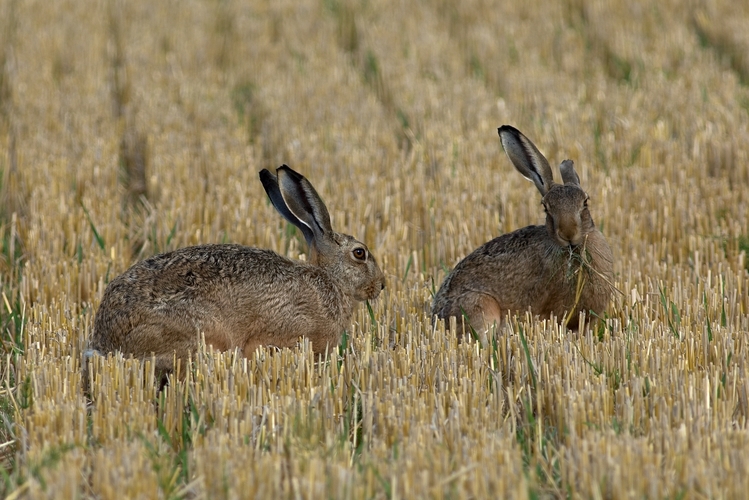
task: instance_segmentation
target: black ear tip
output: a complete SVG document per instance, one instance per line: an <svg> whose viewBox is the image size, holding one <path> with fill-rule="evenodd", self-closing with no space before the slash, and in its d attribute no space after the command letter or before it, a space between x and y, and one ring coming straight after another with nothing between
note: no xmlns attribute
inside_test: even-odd
<svg viewBox="0 0 749 500"><path fill-rule="evenodd" d="M504 133L510 133L515 135L519 134L519 130L514 127L510 125L505 124L498 128L498 132L501 136L503 132Z"/></svg>
<svg viewBox="0 0 749 500"><path fill-rule="evenodd" d="M297 172L284 163L282 166L278 167L277 171L279 174L282 172L287 175L293 180L298 182L304 180L305 178L303 175Z"/></svg>
<svg viewBox="0 0 749 500"><path fill-rule="evenodd" d="M276 178L274 177L276 176L267 169L262 169L259 173L259 177L262 183L263 182Z"/></svg>

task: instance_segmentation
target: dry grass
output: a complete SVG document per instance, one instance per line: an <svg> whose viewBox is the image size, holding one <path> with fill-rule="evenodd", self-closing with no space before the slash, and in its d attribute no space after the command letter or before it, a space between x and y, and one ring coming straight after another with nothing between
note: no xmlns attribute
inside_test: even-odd
<svg viewBox="0 0 749 500"><path fill-rule="evenodd" d="M727 0L703 1L436 2L357 1L205 2L46 2L6 0L0 4L0 233L2 237L0 317L0 494L13 498L399 498L424 497L741 498L749 488L749 255L749 92L747 70L749 10ZM157 394L149 364L114 356L96 362L90 407L81 391L80 361L106 282L143 256L195 243L228 241L269 248L296 258L304 252L304 243L275 213L256 178L259 169L287 163L310 178L331 210L334 226L369 243L388 277L388 287L370 311L361 306L338 353L316 365L307 346L249 360L207 350L179 370L187 376ZM502 152L495 128L504 123L516 125L554 162L571 157L591 198L592 214L614 248L617 294L597 329L573 334L550 322L518 317L485 348L457 341L427 317L431 294L457 260L493 236L542 219L537 191L514 171Z"/></svg>

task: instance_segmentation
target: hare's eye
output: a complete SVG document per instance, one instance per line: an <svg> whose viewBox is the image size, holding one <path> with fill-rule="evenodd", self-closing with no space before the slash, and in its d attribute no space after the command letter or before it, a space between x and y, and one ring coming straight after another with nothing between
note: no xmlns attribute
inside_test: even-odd
<svg viewBox="0 0 749 500"><path fill-rule="evenodd" d="M584 201L584 207L586 208L588 207L588 203L589 197L585 197L587 198Z"/></svg>
<svg viewBox="0 0 749 500"><path fill-rule="evenodd" d="M355 259L362 261L366 260L366 252L363 248L359 247L360 248L355 248L352 252Z"/></svg>

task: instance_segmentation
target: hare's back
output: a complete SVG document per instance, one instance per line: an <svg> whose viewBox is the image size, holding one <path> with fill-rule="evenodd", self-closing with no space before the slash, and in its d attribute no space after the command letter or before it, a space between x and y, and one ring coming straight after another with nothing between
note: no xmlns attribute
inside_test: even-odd
<svg viewBox="0 0 749 500"><path fill-rule="evenodd" d="M135 264L121 275L111 282L104 295L117 291L125 295L134 294L149 302L162 302L166 300L189 300L212 291L239 283L244 284L274 282L283 276L292 274L299 263L268 250L229 244L208 244L184 248L151 257Z"/></svg>
<svg viewBox="0 0 749 500"><path fill-rule="evenodd" d="M485 243L477 248L457 265L451 274L458 275L467 282L486 282L488 287L500 277L504 282L513 281L518 277L528 274L537 274L540 266L544 265L545 257L553 246L545 226L537 225L522 228L512 232L501 235Z"/></svg>
<svg viewBox="0 0 749 500"><path fill-rule="evenodd" d="M435 313L441 317L460 314L461 303L475 301L471 297L491 296L502 310L526 309L530 297L544 295L544 283L548 286L548 280L538 278L547 273L548 261L548 253L553 251L553 244L550 240L545 226L527 226L497 237L480 246L458 263L446 279L435 297Z"/></svg>
<svg viewBox="0 0 749 500"><path fill-rule="evenodd" d="M271 251L238 245L207 244L185 248L154 256L139 262L111 281L107 287L96 315L94 330L94 340L107 336L160 314L176 316L182 312L186 317L217 313L243 296L257 297L273 283L291 278L296 271L296 267L303 264L281 256Z"/></svg>

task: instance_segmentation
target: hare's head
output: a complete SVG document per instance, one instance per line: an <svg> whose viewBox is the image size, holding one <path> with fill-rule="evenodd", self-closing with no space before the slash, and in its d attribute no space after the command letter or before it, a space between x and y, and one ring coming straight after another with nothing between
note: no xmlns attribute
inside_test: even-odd
<svg viewBox="0 0 749 500"><path fill-rule="evenodd" d="M543 197L542 202L546 215L546 226L551 238L562 247L574 247L583 243L586 237L595 227L588 208L588 195L581 187L572 160L566 160L561 163L560 170L563 184L554 183L551 167L546 159L529 139L513 127L505 125L499 128L500 139L504 149L514 166L524 177L533 182Z"/></svg>
<svg viewBox="0 0 749 500"><path fill-rule="evenodd" d="M311 183L303 176L284 164L276 170L276 176L264 168L260 173L260 179L273 205L280 214L302 231L309 248L309 262L325 270L339 282L348 295L359 301L376 298L385 286L384 276L366 245L351 236L333 231L328 210Z"/></svg>

